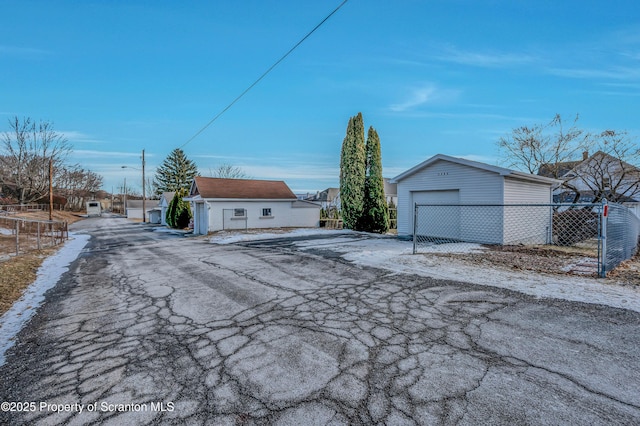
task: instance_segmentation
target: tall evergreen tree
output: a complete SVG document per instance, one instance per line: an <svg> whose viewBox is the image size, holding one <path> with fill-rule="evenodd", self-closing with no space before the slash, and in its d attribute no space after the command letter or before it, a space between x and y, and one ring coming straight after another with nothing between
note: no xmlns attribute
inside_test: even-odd
<svg viewBox="0 0 640 426"><path fill-rule="evenodd" d="M374 128L370 127L368 131L366 145L366 175L364 191L364 207L359 224L360 230L370 232L383 233L387 232L389 224L389 214L384 191L384 181L382 173L382 166L380 142L378 134Z"/></svg>
<svg viewBox="0 0 640 426"><path fill-rule="evenodd" d="M189 203L183 200L183 197L187 195L187 191L184 189L179 189L175 194L168 207L166 215L166 221L169 226L173 228L183 229L187 227L192 216Z"/></svg>
<svg viewBox="0 0 640 426"><path fill-rule="evenodd" d="M175 192L181 189L188 190L194 177L198 175L198 170L195 162L187 158L183 150L179 148L175 148L157 169L154 182L158 194L165 192Z"/></svg>
<svg viewBox="0 0 640 426"><path fill-rule="evenodd" d="M350 118L345 137L342 144L340 168L340 198L343 221L345 227L349 229L357 229L359 219L362 214L364 206L364 190L366 171L364 128L362 114L358 112L358 115Z"/></svg>

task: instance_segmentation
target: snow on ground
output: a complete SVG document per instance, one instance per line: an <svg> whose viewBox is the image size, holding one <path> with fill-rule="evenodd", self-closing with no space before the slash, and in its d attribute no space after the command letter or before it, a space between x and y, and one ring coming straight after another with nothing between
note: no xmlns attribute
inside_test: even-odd
<svg viewBox="0 0 640 426"><path fill-rule="evenodd" d="M38 270L36 279L25 291L21 298L13 304L11 308L0 317L0 366L5 363L5 353L14 343L15 336L36 312L43 301L45 292L56 285L63 273L67 271L69 266L77 257L89 240L89 235L85 235L69 233L69 240L53 255L45 259Z"/></svg>
<svg viewBox="0 0 640 426"><path fill-rule="evenodd" d="M400 240L396 238L358 233L351 231L337 231L335 238L301 241L294 243L302 249L328 249L341 253L344 258L359 265L382 268L398 273L406 273L435 278L466 282L474 284L498 287L516 291L541 298L554 298L588 303L601 304L640 312L640 291L631 287L618 285L614 280L578 276L554 274L543 274L531 271L510 270L494 266L488 267L466 263L455 259L432 256L428 253L466 253L482 249L480 245L466 244L445 244L428 247L421 247L421 254L412 255L412 242ZM214 237L210 242L218 244L229 244L234 242L276 238L286 236L326 234L331 231L316 229L295 231L287 234L260 233L247 235L241 233L220 238ZM357 234L364 238L352 238Z"/></svg>
<svg viewBox="0 0 640 426"><path fill-rule="evenodd" d="M167 226L155 226L153 229L154 232L162 233L166 233L180 235L191 233L193 231L189 231L178 229L174 229Z"/></svg>
<svg viewBox="0 0 640 426"><path fill-rule="evenodd" d="M12 229L0 228L0 235L12 235L12 232L14 231L10 230Z"/></svg>
<svg viewBox="0 0 640 426"><path fill-rule="evenodd" d="M209 241L214 244L227 244L259 240L280 238L287 237L297 237L319 235L317 234L326 235L338 235L352 233L354 231L344 230L332 230L310 229L302 228L288 231L270 232L260 232L254 233L251 231L223 231L212 237L211 237Z"/></svg>
<svg viewBox="0 0 640 426"><path fill-rule="evenodd" d="M448 252L463 253L472 250L481 250L480 246L448 244L427 248L421 247L422 254L412 255L412 242L390 237L359 233L347 230L298 229L290 232L259 232L255 233L233 232L222 233L210 238L211 243L222 244L287 237L297 237L319 235L333 235L329 238L294 242L303 250L316 249L328 249L341 253L344 258L359 265L382 268L398 273L418 274L422 276L504 288L543 298L554 298L589 303L601 304L640 312L640 291L618 285L613 280L509 270L496 267L485 267L465 263L455 259L429 256L429 252ZM34 314L44 299L44 293L55 285L61 276L76 258L89 240L89 235L70 233L70 240L54 255L46 259L38 271L36 281L27 289L22 297L0 319L0 365L4 364L4 353L13 345L15 336Z"/></svg>

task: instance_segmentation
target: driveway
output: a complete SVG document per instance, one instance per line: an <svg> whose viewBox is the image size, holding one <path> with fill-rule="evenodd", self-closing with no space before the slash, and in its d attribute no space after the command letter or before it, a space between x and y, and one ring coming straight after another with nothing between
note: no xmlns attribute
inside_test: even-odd
<svg viewBox="0 0 640 426"><path fill-rule="evenodd" d="M98 218L79 222L74 229L92 235L87 247L54 289L47 293L47 301L24 330L0 370L0 401L14 402L12 411L0 412L0 424L203 424L270 424L289 425L312 424L640 424L640 314L633 311L583 303L537 298L504 289L429 278L353 264L331 249L330 240L318 250L306 237L216 245L204 239L154 232L152 226L128 223L122 219ZM340 239L363 239L367 236L353 234Z"/></svg>

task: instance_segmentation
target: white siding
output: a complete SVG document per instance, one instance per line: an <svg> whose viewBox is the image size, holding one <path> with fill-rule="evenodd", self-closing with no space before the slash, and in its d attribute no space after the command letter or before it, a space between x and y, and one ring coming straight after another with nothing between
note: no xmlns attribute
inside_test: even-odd
<svg viewBox="0 0 640 426"><path fill-rule="evenodd" d="M281 200L250 201L242 200L237 201L206 201L205 208L208 219L208 232L224 230L223 215L223 210L240 209L246 209L247 213L247 228L251 229L293 227L315 227L319 226L319 216L320 206L313 206L309 207L308 204L302 207L296 202ZM267 208L271 210L271 216L266 217L262 215L262 211ZM242 223L243 226L245 221L237 221Z"/></svg>
<svg viewBox="0 0 640 426"><path fill-rule="evenodd" d="M495 204L502 203L503 197L503 177L496 173L443 160L439 160L419 171L405 178L398 182L398 235L412 235L414 207L413 192L420 191L459 190L459 202L463 204Z"/></svg>
<svg viewBox="0 0 640 426"><path fill-rule="evenodd" d="M508 177L504 179L504 204L521 204L544 203L551 203L552 199L551 186L548 184L541 184L509 178Z"/></svg>
<svg viewBox="0 0 640 426"><path fill-rule="evenodd" d="M160 213L161 217L160 218L160 224L164 226L167 226L166 219L166 213L168 209L168 204L164 198L162 196L159 206L161 210Z"/></svg>
<svg viewBox="0 0 640 426"><path fill-rule="evenodd" d="M142 208L128 208L127 207L126 212L127 219L142 219Z"/></svg>
<svg viewBox="0 0 640 426"><path fill-rule="evenodd" d="M503 244L547 244L551 238L552 214L551 207L505 207L504 218L504 239ZM505 204L547 204L552 202L551 185L505 178Z"/></svg>

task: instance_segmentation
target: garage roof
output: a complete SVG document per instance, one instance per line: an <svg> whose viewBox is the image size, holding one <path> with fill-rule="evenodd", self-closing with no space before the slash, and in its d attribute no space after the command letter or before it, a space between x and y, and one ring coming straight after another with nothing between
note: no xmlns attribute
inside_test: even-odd
<svg viewBox="0 0 640 426"><path fill-rule="evenodd" d="M525 173L501 167L461 158L448 156L443 154L438 154L404 172L390 180L391 183L396 183L418 172L428 166L438 161L446 161L480 169L496 173L502 176L552 185L561 184L561 180Z"/></svg>
<svg viewBox="0 0 640 426"><path fill-rule="evenodd" d="M297 200L296 196L286 184L284 181L257 180L249 179L234 179L202 177L195 177L191 187L190 197L194 197L198 195L204 199L276 199Z"/></svg>

